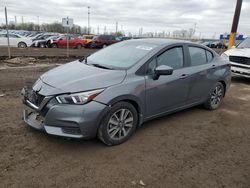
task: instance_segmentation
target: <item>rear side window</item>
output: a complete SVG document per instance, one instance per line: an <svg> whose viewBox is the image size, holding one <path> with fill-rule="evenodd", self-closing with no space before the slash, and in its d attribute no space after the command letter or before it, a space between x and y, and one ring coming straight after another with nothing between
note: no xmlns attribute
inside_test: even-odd
<svg viewBox="0 0 250 188"><path fill-rule="evenodd" d="M189 49L191 60L191 66L193 66L202 65L207 63L206 50L203 49L198 47L189 47Z"/></svg>
<svg viewBox="0 0 250 188"><path fill-rule="evenodd" d="M166 65L172 67L174 69L178 69L183 67L184 63L183 52L183 48L181 47L174 47L164 52L160 55L157 58L158 67L160 65Z"/></svg>

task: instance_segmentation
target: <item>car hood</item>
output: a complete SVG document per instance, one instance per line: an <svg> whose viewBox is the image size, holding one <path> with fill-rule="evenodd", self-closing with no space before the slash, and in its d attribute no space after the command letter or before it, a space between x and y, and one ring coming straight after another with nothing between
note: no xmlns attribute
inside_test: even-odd
<svg viewBox="0 0 250 188"><path fill-rule="evenodd" d="M66 93L71 93L87 91L97 89L104 88L121 83L124 79L126 75L126 70L111 70L99 68L93 66L87 65L78 61L73 61L75 62L68 63L55 68L47 72L40 77L40 79L44 84L38 83L34 85L35 90L39 90L39 93L46 96L51 95Z"/></svg>
<svg viewBox="0 0 250 188"><path fill-rule="evenodd" d="M235 48L228 50L225 52L224 53L229 56L236 56L249 57L250 59L250 48L241 48L243 49L238 48Z"/></svg>

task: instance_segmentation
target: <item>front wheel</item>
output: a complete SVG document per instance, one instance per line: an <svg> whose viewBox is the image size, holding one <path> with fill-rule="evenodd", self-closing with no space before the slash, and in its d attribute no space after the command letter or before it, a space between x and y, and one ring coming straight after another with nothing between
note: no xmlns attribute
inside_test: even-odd
<svg viewBox="0 0 250 188"><path fill-rule="evenodd" d="M108 113L104 120L101 124L98 130L98 137L101 141L107 145L111 146L112 145L117 145L122 143L126 141L132 136L136 129L138 121L138 114L135 108L132 104L125 102L120 102L116 104L115 104Z"/></svg>
<svg viewBox="0 0 250 188"><path fill-rule="evenodd" d="M23 42L19 42L18 44L18 48L26 48L27 46L27 44Z"/></svg>
<svg viewBox="0 0 250 188"><path fill-rule="evenodd" d="M58 48L57 44L51 44L51 48Z"/></svg>
<svg viewBox="0 0 250 188"><path fill-rule="evenodd" d="M214 110L218 108L221 104L225 93L225 89L222 83L220 82L218 82L214 87L211 92L208 99L207 100L204 105L206 106L204 107L210 110Z"/></svg>
<svg viewBox="0 0 250 188"><path fill-rule="evenodd" d="M76 47L77 49L81 49L82 47L82 45L81 44L77 44Z"/></svg>

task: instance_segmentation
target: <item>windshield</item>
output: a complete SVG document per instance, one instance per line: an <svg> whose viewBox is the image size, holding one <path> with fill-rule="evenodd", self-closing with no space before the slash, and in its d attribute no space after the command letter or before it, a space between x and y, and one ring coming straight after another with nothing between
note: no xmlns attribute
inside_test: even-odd
<svg viewBox="0 0 250 188"><path fill-rule="evenodd" d="M97 64L102 65L108 67L119 69L126 69L134 65L135 64L157 46L157 45L150 43L133 40L129 40L131 41L126 41L115 44L101 50L95 53L88 57L87 62L88 60L88 64Z"/></svg>
<svg viewBox="0 0 250 188"><path fill-rule="evenodd" d="M246 39L237 46L237 48L250 48L250 38L248 38Z"/></svg>

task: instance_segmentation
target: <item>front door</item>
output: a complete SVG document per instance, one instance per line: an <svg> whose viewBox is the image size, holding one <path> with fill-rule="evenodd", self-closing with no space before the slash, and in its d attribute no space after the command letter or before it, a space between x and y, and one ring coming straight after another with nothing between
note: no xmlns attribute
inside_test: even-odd
<svg viewBox="0 0 250 188"><path fill-rule="evenodd" d="M146 108L147 118L166 112L173 110L185 105L187 100L190 81L186 71L188 67L186 69L185 64L184 51L182 46L178 46L167 50L155 58L149 63L148 68L148 73L146 77L145 76L146 82ZM160 76L157 80L154 80L152 76L156 67L162 65L166 65L172 67L174 70L172 75L164 75Z"/></svg>

